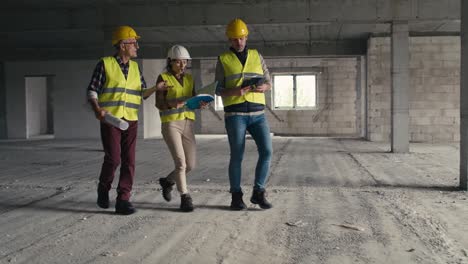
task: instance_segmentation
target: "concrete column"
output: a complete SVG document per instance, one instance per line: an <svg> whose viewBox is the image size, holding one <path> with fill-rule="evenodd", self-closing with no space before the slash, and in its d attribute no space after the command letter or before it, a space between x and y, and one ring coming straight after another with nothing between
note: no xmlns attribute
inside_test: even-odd
<svg viewBox="0 0 468 264"><path fill-rule="evenodd" d="M404 153L409 152L409 68L409 41L408 22L404 22L394 21L392 25L391 52L391 152Z"/></svg>
<svg viewBox="0 0 468 264"><path fill-rule="evenodd" d="M356 84L358 99L359 97L360 107L357 107L358 111L359 123L356 127L360 127L359 133L360 137L367 139L368 137L367 120L368 116L367 107L367 63L365 56L359 56L357 60L358 61L357 66L357 86Z"/></svg>
<svg viewBox="0 0 468 264"><path fill-rule="evenodd" d="M143 127L139 128L139 134L142 130L143 134L143 138L156 138L162 137L161 130L161 124L160 119L159 112L155 106L155 101L156 95L154 94L145 100L144 99L143 105L140 109L140 118L139 124ZM147 84L147 87L151 87L156 84L157 78L159 74L165 71L166 63L166 59L159 59L155 60L149 59L145 59L141 62L143 75Z"/></svg>
<svg viewBox="0 0 468 264"><path fill-rule="evenodd" d="M461 116L460 125L460 189L464 190L468 190L468 175L467 177L468 169L468 3L465 1L461 1L461 55L460 86L460 118Z"/></svg>
<svg viewBox="0 0 468 264"><path fill-rule="evenodd" d="M47 88L47 130L46 134L54 135L54 98L55 80L54 76L47 76L46 84Z"/></svg>
<svg viewBox="0 0 468 264"><path fill-rule="evenodd" d="M193 77L194 83L194 87L195 89L203 87L202 86L201 65L201 60L199 59L193 59L191 62L191 72ZM202 116L200 112L200 110L195 110L196 118L194 130L196 134L202 133L201 132Z"/></svg>
<svg viewBox="0 0 468 264"><path fill-rule="evenodd" d="M0 139L3 139L7 138L6 116L6 89L5 84L4 71L3 62L0 62Z"/></svg>

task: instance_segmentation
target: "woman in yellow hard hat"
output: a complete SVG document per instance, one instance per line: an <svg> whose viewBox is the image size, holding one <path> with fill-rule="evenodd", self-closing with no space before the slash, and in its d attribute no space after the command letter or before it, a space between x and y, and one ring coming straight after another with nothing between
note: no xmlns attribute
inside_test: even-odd
<svg viewBox="0 0 468 264"><path fill-rule="evenodd" d="M171 193L174 183L176 185L181 197L180 209L185 212L189 212L194 210L192 199L187 188L186 175L195 168L196 160L196 145L194 133L194 125L195 115L194 111L184 106L186 100L195 95L193 78L186 70L187 64L191 58L189 53L185 47L178 45L174 45L168 50L166 70L158 76L157 83L171 88L166 91L156 93L156 106L160 112L162 135L171 153L174 162L175 168L167 177L159 179L162 190L163 197L167 202L172 199ZM201 107L207 104L202 102Z"/></svg>

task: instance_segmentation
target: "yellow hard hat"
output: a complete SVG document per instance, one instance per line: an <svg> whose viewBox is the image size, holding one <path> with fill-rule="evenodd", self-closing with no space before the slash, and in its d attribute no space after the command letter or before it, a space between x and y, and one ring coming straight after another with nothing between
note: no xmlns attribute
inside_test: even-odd
<svg viewBox="0 0 468 264"><path fill-rule="evenodd" d="M241 19L237 18L229 22L229 23L226 28L226 36L229 38L236 39L234 38L239 38L247 36L249 32L248 33L247 25Z"/></svg>
<svg viewBox="0 0 468 264"><path fill-rule="evenodd" d="M138 36L134 29L128 26L118 26L114 31L112 35L112 45L116 45L120 40L128 39L131 38L138 39L141 37L139 36Z"/></svg>

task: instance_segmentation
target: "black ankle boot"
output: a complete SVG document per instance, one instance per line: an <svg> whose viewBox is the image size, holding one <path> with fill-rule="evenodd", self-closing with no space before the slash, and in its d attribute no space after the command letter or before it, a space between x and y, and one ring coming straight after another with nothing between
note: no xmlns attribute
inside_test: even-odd
<svg viewBox="0 0 468 264"><path fill-rule="evenodd" d="M168 178L161 178L160 177L159 182L162 188L162 194L164 199L169 202L172 198L171 192L173 189L173 185L176 183L170 182L166 179Z"/></svg>
<svg viewBox="0 0 468 264"><path fill-rule="evenodd" d="M109 198L109 193L107 190L103 190L103 189L98 187L97 194L98 195L97 200L97 204L100 208L104 208L105 209L109 208L109 203L110 205Z"/></svg>
<svg viewBox="0 0 468 264"><path fill-rule="evenodd" d="M191 197L190 194L186 193L188 194L182 194L181 197L181 202L180 209L184 212L190 212L194 210L193 202Z"/></svg>
<svg viewBox="0 0 468 264"><path fill-rule="evenodd" d="M250 200L253 204L257 204L263 209L268 209L272 208L272 204L266 200L266 195L265 190L260 191L258 190L254 190L252 196Z"/></svg>
<svg viewBox="0 0 468 264"><path fill-rule="evenodd" d="M115 209L116 214L127 215L128 215L132 214L136 212L136 210L130 202L125 200L121 200L117 199Z"/></svg>
<svg viewBox="0 0 468 264"><path fill-rule="evenodd" d="M247 208L247 207L242 198L243 197L243 193L241 192L232 192L232 199L231 204L230 206L231 210L243 210Z"/></svg>

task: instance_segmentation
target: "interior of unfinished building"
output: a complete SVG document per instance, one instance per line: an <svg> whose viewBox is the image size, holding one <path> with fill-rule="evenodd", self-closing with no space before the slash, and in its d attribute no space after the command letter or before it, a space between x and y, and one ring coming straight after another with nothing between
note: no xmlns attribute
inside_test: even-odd
<svg viewBox="0 0 468 264"><path fill-rule="evenodd" d="M0 78L0 263L329 263L468 263L468 97L468 55L468 2L461 0L90 0L4 0L0 12L1 31ZM214 101L192 112L191 122L196 141L196 165L186 172L186 191L177 180L172 188L161 183L177 170L177 163L163 124L174 122L158 106L155 92L140 102L136 119L127 119L136 133L133 182L125 195L119 178L124 172L124 156L110 188L107 207L98 199L107 155L103 122L97 119L88 94L98 62L109 58L127 48L121 37L115 46L115 29L123 26L131 27L138 35L135 62L148 87L156 86L175 60L169 55L174 44L184 47L190 54L184 74L192 76L194 90L215 83L220 65L224 67L225 90L213 92ZM268 138L272 148L264 185L258 185L263 144L253 128L244 136L245 152L240 157L240 171L233 170L236 145L231 136L231 116L251 117L256 115L228 111L236 99L223 94L229 87L227 54L235 54L234 39L243 39L249 52L243 67L255 70L266 65L269 73L269 89L260 93L265 102L252 95L243 101L262 106L262 115L269 132L261 136ZM229 27L233 21L244 21L249 33L238 37L230 36ZM121 201L130 201L137 211L121 211ZM193 200L193 210L183 210L187 192ZM245 207L233 205L238 193L244 196ZM232 186L236 173L240 174L241 191ZM263 64L257 67L251 58L259 56ZM117 151L126 151L121 140ZM172 189L172 200L164 196Z"/></svg>

